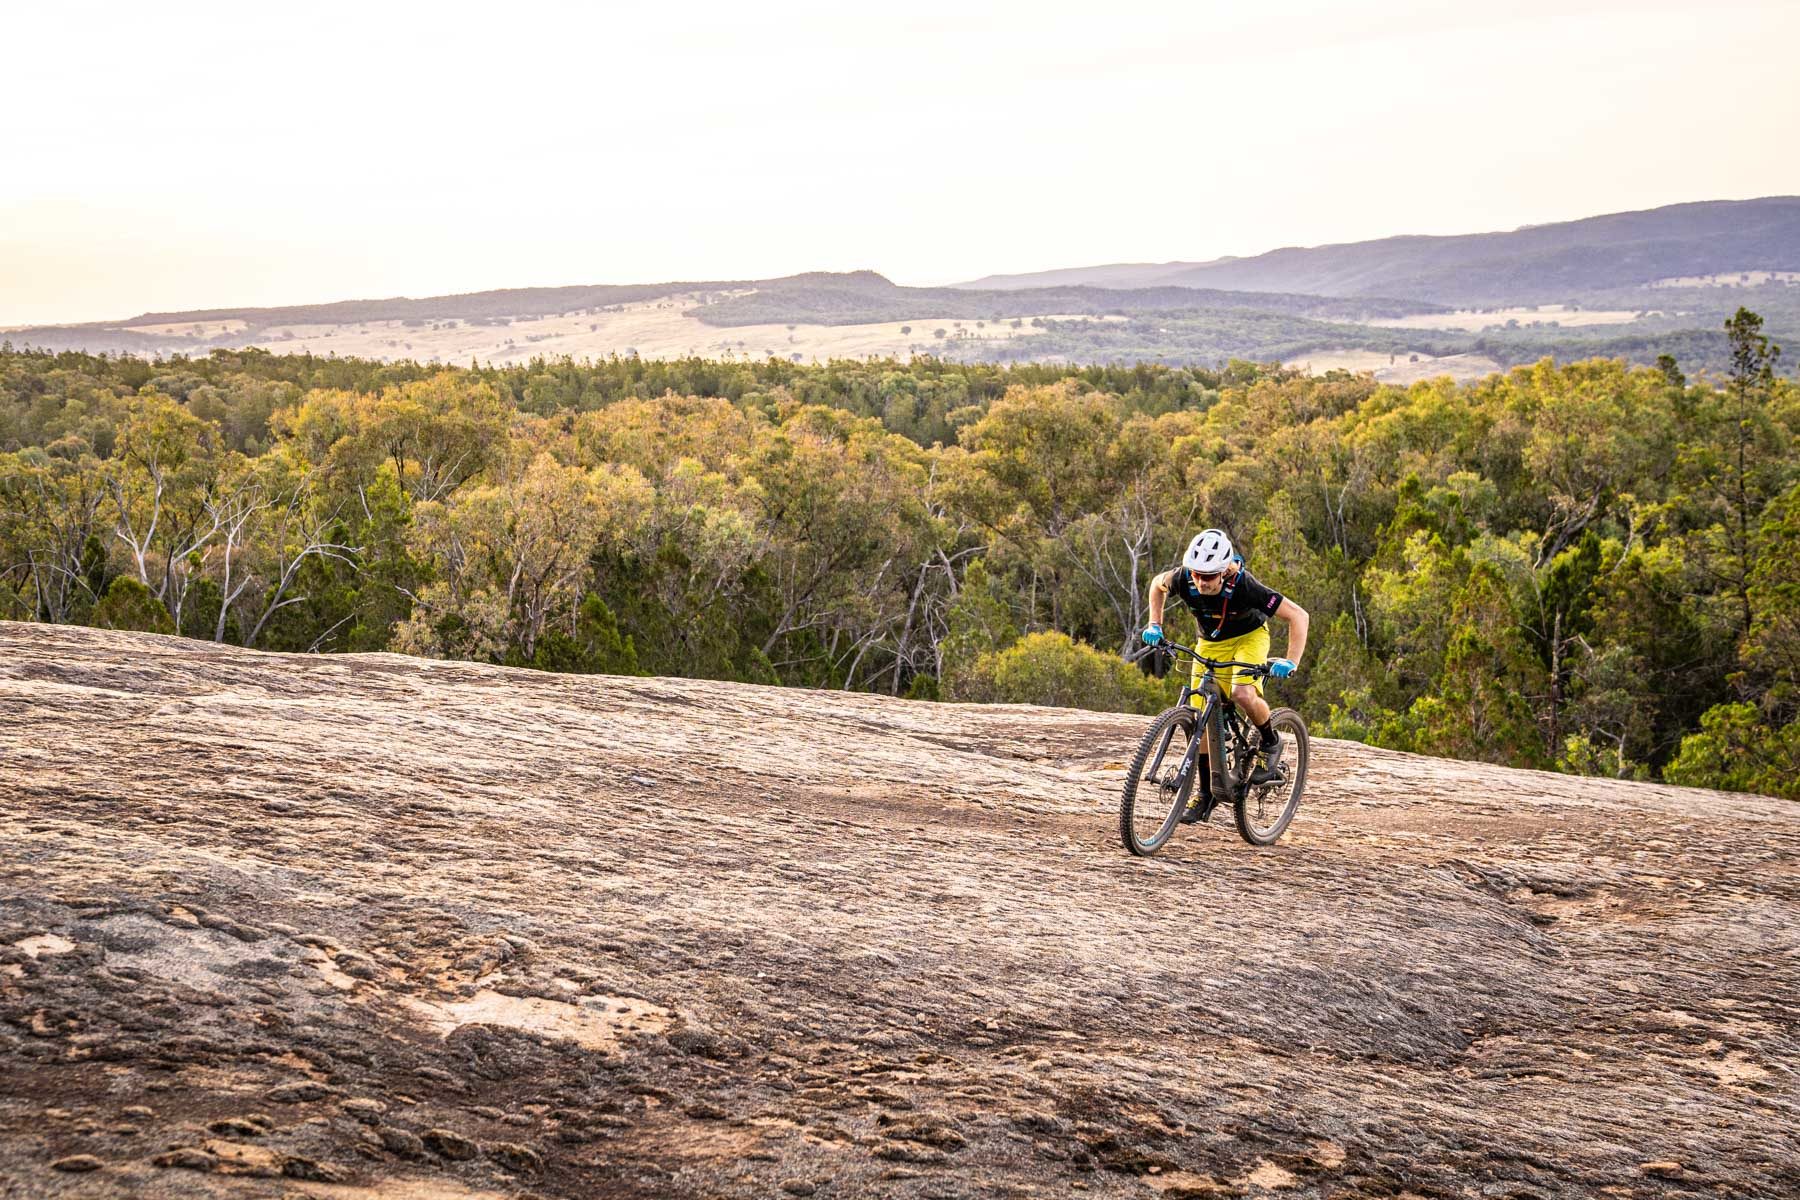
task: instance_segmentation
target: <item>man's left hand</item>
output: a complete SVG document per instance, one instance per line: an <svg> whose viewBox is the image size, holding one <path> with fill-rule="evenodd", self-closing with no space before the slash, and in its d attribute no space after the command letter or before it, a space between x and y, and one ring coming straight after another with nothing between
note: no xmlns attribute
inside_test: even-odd
<svg viewBox="0 0 1800 1200"><path fill-rule="evenodd" d="M1269 674L1276 678L1285 678L1291 675L1296 669L1297 665L1294 661L1284 658L1276 658L1269 661Z"/></svg>

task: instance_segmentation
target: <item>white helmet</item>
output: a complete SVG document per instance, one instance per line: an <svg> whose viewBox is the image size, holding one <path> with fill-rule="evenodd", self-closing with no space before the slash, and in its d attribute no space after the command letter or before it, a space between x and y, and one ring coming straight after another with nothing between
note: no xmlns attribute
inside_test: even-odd
<svg viewBox="0 0 1800 1200"><path fill-rule="evenodd" d="M1206 529L1192 539L1182 560L1184 568L1204 574L1212 574L1222 571L1235 555L1229 536L1219 529Z"/></svg>

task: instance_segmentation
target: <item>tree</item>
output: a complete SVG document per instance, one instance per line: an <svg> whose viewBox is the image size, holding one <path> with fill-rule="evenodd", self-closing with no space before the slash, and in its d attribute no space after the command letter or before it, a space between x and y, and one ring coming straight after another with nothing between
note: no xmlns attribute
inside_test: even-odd
<svg viewBox="0 0 1800 1200"><path fill-rule="evenodd" d="M1317 731L1327 736L1375 743L1383 726L1392 726L1403 703L1391 675L1363 643L1350 613L1340 613L1326 628L1313 634L1313 647L1309 651L1309 668L1303 675L1308 701L1302 710L1317 723Z"/></svg>
<svg viewBox="0 0 1800 1200"><path fill-rule="evenodd" d="M1014 643L1019 637L1000 583L991 577L982 559L976 558L967 566L961 585L946 614L947 629L939 644L938 676L940 693L945 700L972 700L978 698L980 685L976 682L975 667L981 657Z"/></svg>
<svg viewBox="0 0 1800 1200"><path fill-rule="evenodd" d="M1716 587L1735 609L1735 637L1746 637L1756 619L1751 589L1752 543L1759 514L1791 479L1793 430L1776 405L1785 388L1773 376L1780 350L1761 333L1762 318L1742 307L1726 325L1731 347L1732 370L1723 390L1709 390L1694 413L1694 438L1683 446L1682 466L1694 490L1688 505L1699 512L1687 540Z"/></svg>
<svg viewBox="0 0 1800 1200"><path fill-rule="evenodd" d="M1665 353L1658 355L1655 365L1656 369L1670 387L1678 390L1686 388L1687 382L1685 375L1680 371L1676 356Z"/></svg>
<svg viewBox="0 0 1800 1200"><path fill-rule="evenodd" d="M1790 799L1800 799L1800 720L1775 728L1766 724L1753 703L1730 703L1711 708L1702 719L1700 731L1684 738L1679 752L1663 771L1665 780L1680 785L1765 793Z"/></svg>
<svg viewBox="0 0 1800 1200"><path fill-rule="evenodd" d="M101 537L106 488L97 462L88 454L73 462L35 448L19 454L0 455L0 579L23 609L16 616L53 622L75 621L99 601L109 578L107 558Z"/></svg>
<svg viewBox="0 0 1800 1200"><path fill-rule="evenodd" d="M1744 665L1766 689L1765 710L1776 719L1800 717L1800 483L1796 483L1766 509L1756 532L1752 548L1753 563L1749 577L1749 598L1753 614L1751 626L1742 643L1741 656Z"/></svg>
<svg viewBox="0 0 1800 1200"><path fill-rule="evenodd" d="M1149 417L1138 416L1124 424L1106 452L1102 485L1113 493L1109 501L1093 505L1094 510L1061 529L1047 530L1061 554L1094 596L1088 611L1106 608L1113 618L1109 629L1092 620L1079 626L1097 640L1109 634L1116 639L1122 653L1131 650L1148 616L1148 593L1151 580L1165 565L1196 516L1197 500L1183 488Z"/></svg>
<svg viewBox="0 0 1800 1200"><path fill-rule="evenodd" d="M557 628L548 628L540 635L530 661L537 669L569 673L631 675L641 674L632 638L621 632L614 614L597 594L588 591L576 610L570 633Z"/></svg>
<svg viewBox="0 0 1800 1200"><path fill-rule="evenodd" d="M276 562L275 577L289 579L286 589L272 588L260 598L268 605L257 641L270 649L307 652L381 650L389 648L394 627L411 613L412 597L422 585L428 569L408 549L412 507L391 463L383 463L349 503L340 504L316 489L296 520L283 522L307 535L298 544L282 536L281 545L294 547L287 558Z"/></svg>
<svg viewBox="0 0 1800 1200"><path fill-rule="evenodd" d="M1528 690L1534 675L1529 650L1513 625L1510 599L1500 570L1490 563L1476 563L1450 610L1442 676L1433 692L1416 700L1407 715L1412 750L1424 753L1517 766L1540 766L1549 764L1537 731Z"/></svg>
<svg viewBox="0 0 1800 1200"><path fill-rule="evenodd" d="M306 595L292 593L296 579L312 557L334 557L354 569L358 548L333 538L340 526L336 509L327 507L302 469L280 456L272 455L260 461L255 468L224 479L209 503L219 532L216 547L220 609L212 636L214 641L225 641L227 624L235 608L242 608L240 626L248 629L242 644L254 647L268 621L283 608L306 601Z"/></svg>
<svg viewBox="0 0 1800 1200"><path fill-rule="evenodd" d="M1729 621L1703 601L1706 577L1676 541L1602 552L1602 569L1593 580L1586 618L1592 629L1578 638L1570 659L1572 674L1567 725L1592 740L1614 746L1621 761L1662 766L1675 751L1684 733L1695 729L1702 713L1719 699L1735 650Z"/></svg>
<svg viewBox="0 0 1800 1200"><path fill-rule="evenodd" d="M175 623L167 609L140 580L122 575L113 579L92 616L93 625L98 628L172 634L176 632Z"/></svg>
<svg viewBox="0 0 1800 1200"><path fill-rule="evenodd" d="M126 549L138 579L181 626L184 599L202 559L200 553L218 533L217 510L214 503L222 457L217 428L188 414L182 406L150 389L139 394L125 412L107 482L113 499L114 534Z"/></svg>
<svg viewBox="0 0 1800 1200"><path fill-rule="evenodd" d="M1540 720L1547 753L1553 758L1564 745L1566 713L1575 667L1572 657L1592 629L1590 614L1596 579L1602 567L1601 541L1590 528L1577 543L1555 556L1543 569L1534 573L1532 604L1522 628L1538 656L1548 682Z"/></svg>
<svg viewBox="0 0 1800 1200"><path fill-rule="evenodd" d="M448 371L383 389L378 395L346 391L314 392L296 407L276 413L272 425L281 436L295 443L306 461L320 465L328 476L351 488L366 483L382 461L391 462L404 489L416 501L439 500L482 472L504 447L510 409L490 384Z"/></svg>
<svg viewBox="0 0 1800 1200"><path fill-rule="evenodd" d="M525 466L516 466L484 485L466 487L446 501L427 501L416 507L414 527L417 551L436 565L438 578L419 594L414 612L395 634L402 650L444 656L456 652L492 661L531 660L544 627L554 619L570 620L593 549L604 540L624 537L650 499L644 478L631 468L591 472L561 465L542 451Z"/></svg>
<svg viewBox="0 0 1800 1200"><path fill-rule="evenodd" d="M1162 683L1143 675L1134 665L1056 632L1047 631L1027 635L1006 649L981 655L959 685L965 698L994 703L1032 704L1146 714L1156 713L1170 700Z"/></svg>
<svg viewBox="0 0 1800 1200"><path fill-rule="evenodd" d="M1549 499L1549 510L1541 516L1543 533L1535 564L1542 568L1606 516L1621 491L1646 478L1652 462L1666 461L1669 449L1665 439L1672 426L1663 378L1650 372L1626 372L1620 363L1599 361L1556 368L1541 362L1527 377L1517 372L1505 386L1515 397L1516 416L1530 425L1522 448L1523 465Z"/></svg>
<svg viewBox="0 0 1800 1200"><path fill-rule="evenodd" d="M978 522L1024 561L1027 623L1043 618L1051 628L1065 628L1064 607L1069 586L1082 575L1074 545L1084 540L1092 550L1096 533L1075 529L1088 514L1102 513L1116 502L1111 523L1126 529L1135 551L1126 592L1138 588L1149 565L1144 496L1153 445L1145 425L1121 440L1121 423L1114 404L1100 394L1065 384L1047 388L1009 390L981 419L961 430L960 441L971 457L959 497ZM1118 566L1101 561L1092 563L1091 576L1117 584L1123 581ZM1126 599L1117 606L1123 612L1114 628L1122 628L1135 618L1136 602Z"/></svg>
<svg viewBox="0 0 1800 1200"><path fill-rule="evenodd" d="M754 487L758 525L766 548L761 565L772 590L774 619L759 649L784 673L810 661L839 674L837 682L845 686L896 632L906 617L910 564L920 561L933 526L922 503L925 475L922 452L912 443L886 432L876 420L851 418L818 405L793 410L778 428L762 430L738 467L746 487Z"/></svg>

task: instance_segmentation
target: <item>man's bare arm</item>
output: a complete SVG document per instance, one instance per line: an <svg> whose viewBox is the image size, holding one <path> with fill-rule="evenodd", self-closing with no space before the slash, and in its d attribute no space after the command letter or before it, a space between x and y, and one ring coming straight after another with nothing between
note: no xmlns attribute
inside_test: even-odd
<svg viewBox="0 0 1800 1200"><path fill-rule="evenodd" d="M1287 651L1285 657L1298 664L1305 650L1309 626L1309 616L1305 609L1296 604L1290 599L1284 598L1274 615L1288 624Z"/></svg>
<svg viewBox="0 0 1800 1200"><path fill-rule="evenodd" d="M1165 604L1169 590L1171 573L1164 571L1153 578L1148 596L1150 623L1161 626Z"/></svg>

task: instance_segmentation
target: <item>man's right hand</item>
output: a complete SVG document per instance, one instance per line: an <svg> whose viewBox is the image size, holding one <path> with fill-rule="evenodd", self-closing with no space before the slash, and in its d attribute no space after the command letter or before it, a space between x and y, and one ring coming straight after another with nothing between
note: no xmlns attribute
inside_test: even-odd
<svg viewBox="0 0 1800 1200"><path fill-rule="evenodd" d="M1163 632L1160 624L1151 624L1144 629L1141 635L1142 641L1147 645L1158 645L1163 639Z"/></svg>

